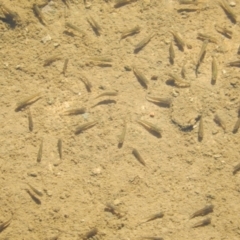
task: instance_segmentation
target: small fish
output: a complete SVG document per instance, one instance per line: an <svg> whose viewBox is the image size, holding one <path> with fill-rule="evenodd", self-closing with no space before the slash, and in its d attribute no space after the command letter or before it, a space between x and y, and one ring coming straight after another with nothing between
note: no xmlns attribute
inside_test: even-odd
<svg viewBox="0 0 240 240"><path fill-rule="evenodd" d="M29 189L25 189L26 191L35 203L39 205L41 204L41 200L32 193Z"/></svg>
<svg viewBox="0 0 240 240"><path fill-rule="evenodd" d="M37 4L33 4L33 10L35 14L39 20L43 25L47 25L47 23L44 16L42 12Z"/></svg>
<svg viewBox="0 0 240 240"><path fill-rule="evenodd" d="M168 74L171 79L172 79L175 86L181 88L183 88L190 87L190 83L182 79L176 75L171 73L169 74Z"/></svg>
<svg viewBox="0 0 240 240"><path fill-rule="evenodd" d="M146 237L141 237L141 239L154 240L165 240L161 237L155 237L151 236L153 237L149 236L144 236Z"/></svg>
<svg viewBox="0 0 240 240"><path fill-rule="evenodd" d="M141 223L146 223L157 219L160 218L161 218L165 215L164 214L163 212L158 212L160 213L153 214L147 218L147 220Z"/></svg>
<svg viewBox="0 0 240 240"><path fill-rule="evenodd" d="M209 213L213 212L214 206L215 205L208 205L203 208L193 213L190 217L190 219L200 216L204 216L208 214Z"/></svg>
<svg viewBox="0 0 240 240"><path fill-rule="evenodd" d="M13 216L10 216L12 217L8 220L0 224L0 233L9 226L12 220Z"/></svg>
<svg viewBox="0 0 240 240"><path fill-rule="evenodd" d="M211 224L211 218L207 218L205 219L204 219L198 222L191 227L194 228L205 226Z"/></svg>
<svg viewBox="0 0 240 240"><path fill-rule="evenodd" d="M86 112L86 108L84 107L81 108L71 109L64 112L63 115L75 115L82 114Z"/></svg>
<svg viewBox="0 0 240 240"><path fill-rule="evenodd" d="M66 74L67 67L68 65L69 59L65 59L62 72L65 77Z"/></svg>
<svg viewBox="0 0 240 240"><path fill-rule="evenodd" d="M37 189L28 183L27 184L31 189L31 190L39 196L43 196L43 192L41 190Z"/></svg>
<svg viewBox="0 0 240 240"><path fill-rule="evenodd" d="M136 1L138 0L115 0L115 2L114 7L117 8L125 5Z"/></svg>
<svg viewBox="0 0 240 240"><path fill-rule="evenodd" d="M233 32L231 30L224 26L223 27L217 24L215 24L215 27L216 31L220 33L229 38L233 38L232 37Z"/></svg>
<svg viewBox="0 0 240 240"><path fill-rule="evenodd" d="M134 52L138 52L139 51L150 42L150 41L155 35L155 33L150 33L152 34L148 34L150 35L148 36L138 43L135 47Z"/></svg>
<svg viewBox="0 0 240 240"><path fill-rule="evenodd" d="M125 138L127 127L127 123L125 118L124 120L124 125L121 135L120 134L118 144L121 145L123 144Z"/></svg>
<svg viewBox="0 0 240 240"><path fill-rule="evenodd" d="M240 163L238 164L235 166L234 165L233 171L234 176L240 169Z"/></svg>
<svg viewBox="0 0 240 240"><path fill-rule="evenodd" d="M227 66L240 67L240 60L236 60L238 61L235 61L227 63Z"/></svg>
<svg viewBox="0 0 240 240"><path fill-rule="evenodd" d="M202 40L205 41L207 40L209 42L216 43L217 45L218 42L216 38L207 34L202 33L198 33L197 38Z"/></svg>
<svg viewBox="0 0 240 240"><path fill-rule="evenodd" d="M123 31L121 35L121 39L123 39L129 36L131 36L140 32L141 29L138 25L130 29Z"/></svg>
<svg viewBox="0 0 240 240"><path fill-rule="evenodd" d="M29 107L28 115L29 129L29 131L33 131L33 122L31 112Z"/></svg>
<svg viewBox="0 0 240 240"><path fill-rule="evenodd" d="M153 102L162 106L169 107L172 105L172 98L167 98L157 97L149 95L147 95L146 98L148 101Z"/></svg>
<svg viewBox="0 0 240 240"><path fill-rule="evenodd" d="M143 126L151 132L153 132L157 134L157 135L161 137L161 134L162 132L160 128L149 122L144 120L137 120L137 122Z"/></svg>
<svg viewBox="0 0 240 240"><path fill-rule="evenodd" d="M223 120L216 114L215 113L214 120L219 126L221 126L224 131L226 130L226 126Z"/></svg>
<svg viewBox="0 0 240 240"><path fill-rule="evenodd" d="M179 0L179 3L182 4L198 4L198 0Z"/></svg>
<svg viewBox="0 0 240 240"><path fill-rule="evenodd" d="M232 132L235 133L237 133L240 126L240 118L239 116L235 124Z"/></svg>
<svg viewBox="0 0 240 240"><path fill-rule="evenodd" d="M65 25L67 27L77 32L78 32L84 36L86 35L85 32L80 29L74 25L68 22L66 22Z"/></svg>
<svg viewBox="0 0 240 240"><path fill-rule="evenodd" d="M84 83L87 90L87 91L91 92L92 85L90 81L86 78L86 75L85 77L82 73L80 76L80 80Z"/></svg>
<svg viewBox="0 0 240 240"><path fill-rule="evenodd" d="M204 134L203 122L203 118L202 115L199 121L198 136L199 141L202 141Z"/></svg>
<svg viewBox="0 0 240 240"><path fill-rule="evenodd" d="M142 85L142 86L146 88L148 87L147 84L148 86L148 81L144 74L140 71L134 66L132 66L133 70L134 73L137 78Z"/></svg>
<svg viewBox="0 0 240 240"><path fill-rule="evenodd" d="M146 164L144 160L140 154L139 154L138 150L134 148L132 151L132 153L136 158L142 165L146 166Z"/></svg>
<svg viewBox="0 0 240 240"><path fill-rule="evenodd" d="M216 60L213 56L212 61L212 83L215 84L217 79L218 73L218 69Z"/></svg>
<svg viewBox="0 0 240 240"><path fill-rule="evenodd" d="M185 63L184 63L181 69L181 74L182 78L184 78L185 80L186 76L186 70Z"/></svg>
<svg viewBox="0 0 240 240"><path fill-rule="evenodd" d="M75 133L76 135L79 134L85 130L92 127L98 123L98 121L96 120L94 121L90 121L92 122L85 123L76 128Z"/></svg>
<svg viewBox="0 0 240 240"><path fill-rule="evenodd" d="M98 230L97 228L94 228L92 229L85 234L84 240L90 239L91 238L95 236L96 234L97 236Z"/></svg>
<svg viewBox="0 0 240 240"><path fill-rule="evenodd" d="M62 139L59 139L57 144L59 156L61 160L62 158Z"/></svg>
<svg viewBox="0 0 240 240"><path fill-rule="evenodd" d="M15 111L19 111L23 108L35 102L42 97L39 95L42 93L37 93L35 94L34 94L28 97L23 100L22 100L18 103L17 104Z"/></svg>
<svg viewBox="0 0 240 240"><path fill-rule="evenodd" d="M51 57L50 57L44 61L44 65L42 66L48 66L52 64L54 62L61 59L61 56L59 55L55 55Z"/></svg>
<svg viewBox="0 0 240 240"><path fill-rule="evenodd" d="M39 162L40 163L42 158L43 144L43 140L42 140L40 145L37 157L37 162Z"/></svg>
<svg viewBox="0 0 240 240"><path fill-rule="evenodd" d="M171 41L169 49L169 53L170 63L173 64L174 64L175 53L174 50L172 41Z"/></svg>
<svg viewBox="0 0 240 240"><path fill-rule="evenodd" d="M100 62L111 63L112 61L112 59L108 57L102 56L100 57L92 57L88 58L88 60L92 61L95 62L93 61Z"/></svg>
<svg viewBox="0 0 240 240"><path fill-rule="evenodd" d="M117 96L118 94L118 92L114 91L107 91L105 92L104 92L99 95L94 99L96 99L100 97L107 96Z"/></svg>
<svg viewBox="0 0 240 240"><path fill-rule="evenodd" d="M172 34L176 42L176 43L181 51L185 51L184 50L186 44L185 41L181 38L178 32L174 31L170 31Z"/></svg>
<svg viewBox="0 0 240 240"><path fill-rule="evenodd" d="M198 69L206 53L206 49L209 41L208 40L204 40L204 41L201 48L198 58L196 66L196 70L195 71L197 76L198 70Z"/></svg>
<svg viewBox="0 0 240 240"><path fill-rule="evenodd" d="M228 4L225 0L221 0L218 2L219 4L222 8L232 21L232 22L236 23L237 21L237 16L231 8L230 9L229 2Z"/></svg>
<svg viewBox="0 0 240 240"><path fill-rule="evenodd" d="M87 20L97 35L100 35L101 28L97 21L95 21L95 19L90 16L87 18Z"/></svg>

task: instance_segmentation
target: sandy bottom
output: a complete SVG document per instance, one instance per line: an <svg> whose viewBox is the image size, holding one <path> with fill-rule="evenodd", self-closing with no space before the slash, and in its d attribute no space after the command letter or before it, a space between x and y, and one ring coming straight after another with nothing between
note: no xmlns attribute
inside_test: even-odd
<svg viewBox="0 0 240 240"><path fill-rule="evenodd" d="M215 0L203 1L196 5L180 5L177 0L138 0L120 7L114 7L115 1L97 0L87 1L69 0L66 7L65 1L55 0L45 4L42 0L37 1L43 18L39 19L33 10L33 1L19 0L4 0L4 6L0 6L0 95L1 99L0 130L0 224L0 240L11 240L75 240L80 239L133 240L145 237L160 237L166 240L176 239L181 240L240 240L240 173L233 174L234 167L239 163L239 132L232 133L238 119L240 76L238 67L227 67L229 62L239 61L238 49L240 42L239 22L234 23ZM200 60L200 65L196 75L196 68L203 41L197 38L199 32L210 35L205 54ZM170 98L172 103L169 107L146 100L147 97ZM210 204L214 205L213 212L190 219L192 214ZM212 83L212 64L213 56L219 69L216 84ZM142 119L161 130L161 136L151 131L141 124ZM121 39L122 33L137 26L141 27L139 32ZM86 108L85 114L66 115L66 111L77 108ZM185 44L182 51L171 32L179 34ZM216 30L216 24L233 32L227 37ZM83 124L94 122L79 134L75 134L76 129ZM169 52L171 41L175 54L174 63L170 63ZM192 226L211 217L211 223L197 228ZM135 51L137 44L149 37L148 42L139 51ZM118 144L126 122L126 133L123 145ZM229 8L236 13L240 13L240 1L236 0L236 6ZM199 139L199 124L202 115L203 139ZM100 26L99 33L91 27L87 19ZM223 122L221 127L214 120L216 113ZM143 159L137 159L132 153L133 149L137 150ZM62 143L62 160L58 152L59 138ZM162 212L163 216L150 221L151 216ZM139 71L147 80L147 84L142 83L143 77L136 78ZM80 31L66 27L66 23L75 25ZM62 73L65 59L69 59L66 71ZM29 112L32 116L33 130L29 124ZM118 92L110 95L98 96L107 92ZM5 7L19 14L13 16ZM38 152L42 141L42 155ZM185 80L181 75L184 66ZM174 82L171 76L177 76Z"/></svg>

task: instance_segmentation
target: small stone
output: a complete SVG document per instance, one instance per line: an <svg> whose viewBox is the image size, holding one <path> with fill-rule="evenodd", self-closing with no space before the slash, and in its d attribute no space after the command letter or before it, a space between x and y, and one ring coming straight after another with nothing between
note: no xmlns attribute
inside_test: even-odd
<svg viewBox="0 0 240 240"><path fill-rule="evenodd" d="M102 169L99 167L92 170L92 175L95 176L93 175L97 175L101 174Z"/></svg>
<svg viewBox="0 0 240 240"><path fill-rule="evenodd" d="M236 6L236 2L232 1L228 4L232 7L235 7Z"/></svg>
<svg viewBox="0 0 240 240"><path fill-rule="evenodd" d="M151 116L152 118L155 116L154 112L151 112L150 114L150 118Z"/></svg>
<svg viewBox="0 0 240 240"><path fill-rule="evenodd" d="M41 39L41 42L45 43L44 44L52 39L50 35L48 35L44 37Z"/></svg>
<svg viewBox="0 0 240 240"><path fill-rule="evenodd" d="M158 78L158 76L157 75L153 75L151 78L151 80L157 80Z"/></svg>
<svg viewBox="0 0 240 240"><path fill-rule="evenodd" d="M129 66L124 66L124 69L127 71L131 71L133 69Z"/></svg>

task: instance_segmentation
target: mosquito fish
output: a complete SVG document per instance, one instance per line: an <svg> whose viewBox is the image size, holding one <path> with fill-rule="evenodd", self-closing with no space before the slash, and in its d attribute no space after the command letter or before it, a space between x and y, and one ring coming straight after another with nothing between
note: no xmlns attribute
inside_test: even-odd
<svg viewBox="0 0 240 240"><path fill-rule="evenodd" d="M216 31L224 35L229 38L233 38L232 37L233 32L229 29L227 27L223 27L219 25L216 24L215 27Z"/></svg>
<svg viewBox="0 0 240 240"><path fill-rule="evenodd" d="M172 80L174 81L174 85L177 87L181 88L190 87L190 83L184 80L177 76L178 75L172 74L170 73L169 75Z"/></svg>
<svg viewBox="0 0 240 240"><path fill-rule="evenodd" d="M204 134L203 121L203 117L201 116L199 123L198 133L198 137L199 141L202 141Z"/></svg>
<svg viewBox="0 0 240 240"><path fill-rule="evenodd" d="M64 112L64 115L75 115L82 114L86 112L86 108L84 107L81 108L71 109Z"/></svg>
<svg viewBox="0 0 240 240"><path fill-rule="evenodd" d="M181 38L178 32L174 31L170 31L172 34L177 44L180 49L180 50L184 51L185 45L186 45L185 41Z"/></svg>
<svg viewBox="0 0 240 240"><path fill-rule="evenodd" d="M132 151L132 153L135 157L142 165L146 166L146 164L144 160L140 154L139 154L138 150L134 148Z"/></svg>
<svg viewBox="0 0 240 240"><path fill-rule="evenodd" d="M108 57L91 57L87 59L91 60L89 61L103 62L112 62L112 59Z"/></svg>
<svg viewBox="0 0 240 240"><path fill-rule="evenodd" d="M226 126L223 120L216 114L215 113L214 120L219 126L221 126L224 131L226 130Z"/></svg>
<svg viewBox="0 0 240 240"><path fill-rule="evenodd" d="M211 224L211 218L207 218L205 219L204 219L198 222L191 227L194 228L205 226Z"/></svg>
<svg viewBox="0 0 240 240"><path fill-rule="evenodd" d="M146 98L148 101L153 102L155 103L163 106L170 107L172 103L172 99L170 98L164 98L158 97L147 95Z"/></svg>
<svg viewBox="0 0 240 240"><path fill-rule="evenodd" d="M230 18L233 22L237 22L237 16L230 7L228 3L224 0L220 0L222 1L219 1L219 4L226 13Z"/></svg>
<svg viewBox="0 0 240 240"><path fill-rule="evenodd" d="M141 50L144 46L146 46L155 35L155 33L151 33L151 34L138 43L135 47L134 51L137 52Z"/></svg>
<svg viewBox="0 0 240 240"><path fill-rule="evenodd" d="M40 22L44 25L46 25L46 21L44 16L42 12L37 4L33 4L33 9L36 15Z"/></svg>
<svg viewBox="0 0 240 240"><path fill-rule="evenodd" d="M134 66L132 66L133 70L134 73L142 85L146 88L147 88L148 80L147 79L142 72L141 72Z"/></svg>
<svg viewBox="0 0 240 240"><path fill-rule="evenodd" d="M42 157L43 145L43 140L42 140L40 145L37 157L37 162L41 162Z"/></svg>
<svg viewBox="0 0 240 240"><path fill-rule="evenodd" d="M44 66L48 66L52 64L54 62L61 59L61 56L59 55L55 55L51 57L50 57L44 61Z"/></svg>
<svg viewBox="0 0 240 240"><path fill-rule="evenodd" d="M240 126L240 118L239 116L235 124L232 132L235 133L237 133Z"/></svg>
<svg viewBox="0 0 240 240"><path fill-rule="evenodd" d="M142 223L144 223L149 222L155 220L159 218L161 218L165 215L164 214L163 212L158 212L160 213L153 214L147 218L147 220Z"/></svg>
<svg viewBox="0 0 240 240"><path fill-rule="evenodd" d="M59 156L61 160L62 158L62 139L59 139L57 145Z"/></svg>
<svg viewBox="0 0 240 240"><path fill-rule="evenodd" d="M68 65L69 59L65 59L62 72L65 77L66 74L67 67Z"/></svg>
<svg viewBox="0 0 240 240"><path fill-rule="evenodd" d="M94 20L94 17L93 19L90 15L87 19L87 20L95 32L99 35L101 30L101 28L99 24L98 25L97 21Z"/></svg>
<svg viewBox="0 0 240 240"><path fill-rule="evenodd" d="M68 22L66 22L65 25L67 27L78 32L83 35L86 35L85 32L80 29L74 25Z"/></svg>
<svg viewBox="0 0 240 240"><path fill-rule="evenodd" d="M182 4L198 4L198 0L179 0L179 3Z"/></svg>
<svg viewBox="0 0 240 240"><path fill-rule="evenodd" d="M28 183L27 184L31 189L31 190L39 196L43 196L43 192L41 190L37 189Z"/></svg>
<svg viewBox="0 0 240 240"><path fill-rule="evenodd" d="M130 36L136 34L140 32L141 29L138 25L130 29L123 31L121 35L121 39L123 39L127 37L128 36Z"/></svg>
<svg viewBox="0 0 240 240"><path fill-rule="evenodd" d="M229 62L227 65L227 66L240 67L240 60L236 60L238 61Z"/></svg>
<svg viewBox="0 0 240 240"><path fill-rule="evenodd" d="M33 131L33 122L31 112L29 108L28 115L29 129L29 131Z"/></svg>
<svg viewBox="0 0 240 240"><path fill-rule="evenodd" d="M41 203L40 199L33 194L34 193L29 190L29 189L25 189L26 191L35 203L40 204L41 204Z"/></svg>
<svg viewBox="0 0 240 240"><path fill-rule="evenodd" d="M218 42L216 38L207 34L199 33L198 32L197 38L203 40L203 41L208 40L208 42L216 43L217 45Z"/></svg>
<svg viewBox="0 0 240 240"><path fill-rule="evenodd" d="M80 78L81 80L85 85L88 91L91 91L92 85L88 79L83 75L81 73Z"/></svg>
<svg viewBox="0 0 240 240"><path fill-rule="evenodd" d="M209 41L208 40L204 40L204 41L201 48L198 58L196 68L196 76L198 72L198 69L206 53L206 49Z"/></svg>
<svg viewBox="0 0 240 240"><path fill-rule="evenodd" d="M75 133L76 135L79 134L85 130L92 127L98 123L98 121L96 120L94 121L90 121L92 122L85 123L76 128Z"/></svg>
<svg viewBox="0 0 240 240"><path fill-rule="evenodd" d="M12 220L12 215L11 218L8 220L0 224L0 233L6 228L9 226Z"/></svg>
<svg viewBox="0 0 240 240"><path fill-rule="evenodd" d="M169 56L171 64L174 64L175 54L172 41L171 41L169 49Z"/></svg>
<svg viewBox="0 0 240 240"><path fill-rule="evenodd" d="M39 95L42 93L37 93L35 94L34 94L26 98L18 103L17 104L15 111L19 111L23 108L35 102L42 97Z"/></svg>
<svg viewBox="0 0 240 240"><path fill-rule="evenodd" d="M184 63L181 70L181 74L182 78L186 78L186 68Z"/></svg>
<svg viewBox="0 0 240 240"><path fill-rule="evenodd" d="M236 174L240 169L240 163L238 164L235 166L234 166L233 170L233 174Z"/></svg>
<svg viewBox="0 0 240 240"><path fill-rule="evenodd" d="M127 123L125 118L124 122L124 126L121 134L119 137L119 143L118 141L119 145L122 145L124 141L126 133L127 127Z"/></svg>
<svg viewBox="0 0 240 240"><path fill-rule="evenodd" d="M145 236L146 237L141 237L141 239L154 240L165 240L161 237L157 237Z"/></svg>
<svg viewBox="0 0 240 240"><path fill-rule="evenodd" d="M215 83L216 83L217 78L218 74L218 70L217 63L215 57L213 57L212 60L212 82Z"/></svg>
<svg viewBox="0 0 240 240"><path fill-rule="evenodd" d="M84 240L90 239L91 238L95 236L96 234L97 236L98 230L97 228L94 228L92 229L85 234Z"/></svg>
<svg viewBox="0 0 240 240"><path fill-rule="evenodd" d="M116 0L114 6L116 8L120 7L133 2L138 1L136 0Z"/></svg>
<svg viewBox="0 0 240 240"><path fill-rule="evenodd" d="M157 133L160 137L162 132L160 128L153 124L147 121L143 120L137 120L137 122L149 130L149 131Z"/></svg>
<svg viewBox="0 0 240 240"><path fill-rule="evenodd" d="M118 92L114 91L108 91L104 92L97 96L95 99L100 97L107 96L117 96L118 94Z"/></svg>
<svg viewBox="0 0 240 240"><path fill-rule="evenodd" d="M208 214L209 213L213 212L214 206L215 205L208 205L203 208L193 213L190 217L190 219L200 216L204 216Z"/></svg>

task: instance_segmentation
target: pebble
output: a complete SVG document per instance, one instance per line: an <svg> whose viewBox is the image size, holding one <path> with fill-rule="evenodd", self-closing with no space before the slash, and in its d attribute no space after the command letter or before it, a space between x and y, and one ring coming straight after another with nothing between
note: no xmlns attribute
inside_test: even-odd
<svg viewBox="0 0 240 240"><path fill-rule="evenodd" d="M236 6L236 2L234 1L232 1L228 4L232 7L235 7Z"/></svg>

